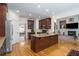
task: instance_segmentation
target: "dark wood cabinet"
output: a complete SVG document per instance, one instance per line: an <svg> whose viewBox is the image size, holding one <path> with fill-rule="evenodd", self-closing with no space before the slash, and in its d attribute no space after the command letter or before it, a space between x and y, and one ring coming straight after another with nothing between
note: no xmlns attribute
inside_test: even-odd
<svg viewBox="0 0 79 59"><path fill-rule="evenodd" d="M30 40L32 34L36 34L34 32L34 20L28 20L28 29L31 29L31 32L28 32L28 39Z"/></svg>
<svg viewBox="0 0 79 59"><path fill-rule="evenodd" d="M7 4L3 3L0 3L0 36L5 36L5 24L6 16L7 8Z"/></svg>
<svg viewBox="0 0 79 59"><path fill-rule="evenodd" d="M58 43L58 35L49 35L51 36L42 37L38 37L32 36L31 39L31 48L34 52L38 52L48 47L57 43Z"/></svg>
<svg viewBox="0 0 79 59"><path fill-rule="evenodd" d="M32 20L28 20L28 29L34 29L34 21Z"/></svg>
<svg viewBox="0 0 79 59"><path fill-rule="evenodd" d="M39 28L42 29L50 29L51 27L51 18L45 18L47 19L43 19L39 21Z"/></svg>
<svg viewBox="0 0 79 59"><path fill-rule="evenodd" d="M8 10L7 5L6 3L0 3L0 37L6 37L5 36L5 23L7 10ZM2 46L0 48L0 55L3 55L5 50L4 51L6 43L5 41ZM2 39L2 38L0 40L4 40L5 38ZM2 42L1 41L1 43L2 43Z"/></svg>
<svg viewBox="0 0 79 59"><path fill-rule="evenodd" d="M35 32L28 32L28 39L30 40L31 39L31 35L35 34Z"/></svg>

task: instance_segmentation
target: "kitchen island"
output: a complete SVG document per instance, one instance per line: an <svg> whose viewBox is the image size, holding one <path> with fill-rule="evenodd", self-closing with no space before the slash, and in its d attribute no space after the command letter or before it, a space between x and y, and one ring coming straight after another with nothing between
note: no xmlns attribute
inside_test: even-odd
<svg viewBox="0 0 79 59"><path fill-rule="evenodd" d="M49 47L50 46L55 44L58 43L58 35L54 33L50 34L35 34L31 36L31 48L34 52L38 52L44 49Z"/></svg>

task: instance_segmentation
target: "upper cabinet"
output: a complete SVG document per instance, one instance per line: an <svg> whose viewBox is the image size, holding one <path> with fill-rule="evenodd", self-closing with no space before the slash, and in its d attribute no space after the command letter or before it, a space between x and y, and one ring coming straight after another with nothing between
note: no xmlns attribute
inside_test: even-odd
<svg viewBox="0 0 79 59"><path fill-rule="evenodd" d="M34 20L28 20L28 29L34 29Z"/></svg>
<svg viewBox="0 0 79 59"><path fill-rule="evenodd" d="M3 3L0 3L0 36L5 36L5 24L6 16L7 8L7 4Z"/></svg>
<svg viewBox="0 0 79 59"><path fill-rule="evenodd" d="M39 28L42 29L50 29L51 27L51 18L45 18L47 19L43 19L39 21Z"/></svg>

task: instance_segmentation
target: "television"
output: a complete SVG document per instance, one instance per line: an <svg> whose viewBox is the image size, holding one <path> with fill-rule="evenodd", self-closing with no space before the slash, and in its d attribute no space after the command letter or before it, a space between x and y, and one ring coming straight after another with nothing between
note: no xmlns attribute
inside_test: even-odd
<svg viewBox="0 0 79 59"><path fill-rule="evenodd" d="M70 24L66 24L66 28L69 29L78 29L78 23L68 23Z"/></svg>

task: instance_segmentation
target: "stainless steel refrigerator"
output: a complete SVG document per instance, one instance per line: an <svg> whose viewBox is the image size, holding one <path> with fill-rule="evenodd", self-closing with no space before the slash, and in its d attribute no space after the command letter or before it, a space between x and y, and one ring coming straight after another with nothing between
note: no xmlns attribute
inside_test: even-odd
<svg viewBox="0 0 79 59"><path fill-rule="evenodd" d="M6 20L5 23L5 31L6 35L6 39L5 43L6 41L5 52L11 52L12 50L12 41L13 37L12 39L13 33L13 28L12 21L10 20Z"/></svg>

